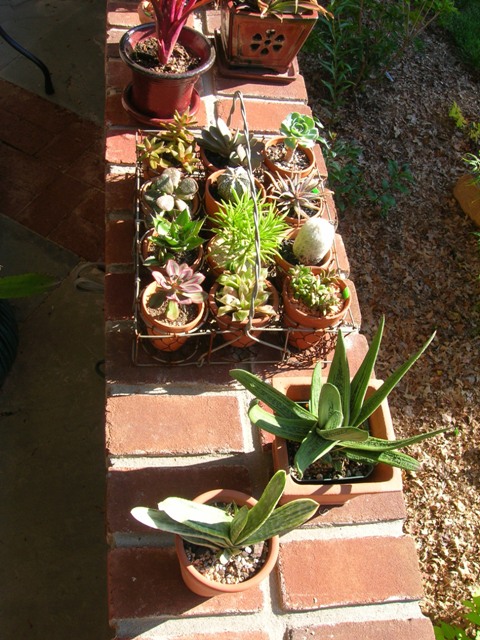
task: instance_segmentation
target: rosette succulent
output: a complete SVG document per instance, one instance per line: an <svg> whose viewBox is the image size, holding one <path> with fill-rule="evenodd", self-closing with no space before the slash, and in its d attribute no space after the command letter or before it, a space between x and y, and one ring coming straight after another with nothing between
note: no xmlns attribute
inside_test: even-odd
<svg viewBox="0 0 480 640"><path fill-rule="evenodd" d="M148 306L152 308L158 308L167 301L165 317L172 322L178 318L180 311L180 306L194 304L200 304L206 299L206 294L203 290L201 285L205 278L203 274L199 272L194 272L192 268L185 263L179 264L171 259L166 262L165 273L153 270L152 275L156 283L156 287L155 291L149 299Z"/></svg>
<svg viewBox="0 0 480 640"><path fill-rule="evenodd" d="M309 148L313 148L319 137L318 127L322 126L311 117L297 112L292 112L283 120L280 126L280 133L285 137L284 142L288 149L290 149L292 154L298 146Z"/></svg>

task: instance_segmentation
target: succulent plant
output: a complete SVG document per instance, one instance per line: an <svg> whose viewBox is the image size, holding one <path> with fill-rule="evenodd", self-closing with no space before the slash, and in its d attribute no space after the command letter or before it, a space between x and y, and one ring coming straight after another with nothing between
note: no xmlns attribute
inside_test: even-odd
<svg viewBox="0 0 480 640"><path fill-rule="evenodd" d="M270 175L271 185L269 189L269 197L273 199L279 213L291 218L296 217L298 221L309 220L312 215L322 210L323 190L323 183L321 178L313 172L306 177L302 177L296 173L294 176Z"/></svg>
<svg viewBox="0 0 480 640"><path fill-rule="evenodd" d="M335 234L335 229L332 223L322 218L312 218L305 223L299 230L293 244L293 252L298 261L302 264L307 265L315 265L320 264L322 260L333 245Z"/></svg>
<svg viewBox="0 0 480 640"><path fill-rule="evenodd" d="M216 124L210 126L201 130L201 136L197 138L197 142L200 147L216 156L222 160L224 166L240 166L247 167L247 139L245 133L239 130L233 131L229 128L223 119L217 117ZM252 168L254 169L260 166L263 158L262 153L264 147L263 143L251 135L249 138L250 152L250 160Z"/></svg>
<svg viewBox="0 0 480 640"><path fill-rule="evenodd" d="M335 271L324 271L317 275L313 273L309 267L302 265L298 265L289 270L290 282L289 280L291 290L295 299L305 304L309 309L322 316L332 315L340 310L343 304L342 299L347 299L350 295L348 287L344 288L339 297L339 288L337 284L338 276Z"/></svg>
<svg viewBox="0 0 480 640"><path fill-rule="evenodd" d="M188 210L184 210L172 219L167 219L162 213L152 217L154 231L149 239L151 243L155 245L155 256L148 257L144 262L145 266L152 266L165 264L168 259L174 259L176 254L183 252L188 252L200 246L205 240L198 235L203 224L203 219L199 220L191 220Z"/></svg>
<svg viewBox="0 0 480 640"><path fill-rule="evenodd" d="M198 185L195 179L189 176L184 177L179 169L173 167L169 167L163 171L161 175L153 179L144 192L145 201L151 206L154 211L159 212L165 211L169 212L174 210L181 211L189 208L189 203L194 197L198 190Z"/></svg>
<svg viewBox="0 0 480 640"><path fill-rule="evenodd" d="M329 16L333 15L323 7L315 0L255 0L255 4L257 5L262 17L266 15L276 15L280 17L286 14L299 14L307 12L313 12Z"/></svg>
<svg viewBox="0 0 480 640"><path fill-rule="evenodd" d="M445 428L404 439L391 441L370 436L368 429L363 428L364 424L430 344L435 334L430 337L417 353L412 356L402 365L369 397L365 399L369 382L372 376L383 333L384 323L383 319L366 355L355 376L351 381L343 335L339 331L336 346L327 381L323 384L321 376L323 363L318 363L313 370L309 404L307 409L302 403L295 402L254 375L244 370L236 369L229 373L256 397L250 405L249 416L252 423L260 428L283 438L300 443L295 459L295 466L300 479L308 466L335 451L341 451L349 459L370 464L383 463L413 471L418 470L419 464L417 460L397 450L444 432ZM274 410L273 415L260 406L260 401Z"/></svg>
<svg viewBox="0 0 480 640"><path fill-rule="evenodd" d="M239 166L240 167L227 167L224 172L219 175L216 183L218 194L223 201L232 201L234 191L239 197L246 193L250 193L250 182L247 171L243 167Z"/></svg>
<svg viewBox="0 0 480 640"><path fill-rule="evenodd" d="M167 319L173 321L178 318L180 310L180 306L194 304L199 304L205 300L206 294L203 290L201 284L204 280L205 276L199 272L194 272L192 268L186 263L179 264L170 258L165 265L165 274L153 270L152 275L156 283L155 293L151 295L148 302L148 306L152 308L158 308L166 301L168 302L165 315Z"/></svg>
<svg viewBox="0 0 480 640"><path fill-rule="evenodd" d="M218 312L218 316L227 315L231 315L233 320L238 322L242 322L248 318L252 304L252 300L255 290L256 279L254 269L233 273L225 273L216 278L220 286L216 295L216 300L219 305ZM276 311L272 305L268 304L270 293L267 287L267 269L261 269L260 277L257 282L256 293L253 306L256 316L276 316Z"/></svg>
<svg viewBox="0 0 480 640"><path fill-rule="evenodd" d="M278 502L285 488L286 476L285 471L278 471L268 483L256 505L251 508L244 506L240 508L233 504L221 508L175 497L168 498L158 504L158 510L144 507L136 507L130 512L138 521L153 528L179 535L187 542L216 550L222 563L226 564L230 558L240 553L243 548L265 541L277 535L281 535L301 525L314 515L319 505L310 499L298 499L277 508Z"/></svg>
<svg viewBox="0 0 480 640"><path fill-rule="evenodd" d="M478 155L472 153L468 153L464 156L463 160L466 164L468 168L469 172L472 176L474 184L480 187L480 150Z"/></svg>
<svg viewBox="0 0 480 640"><path fill-rule="evenodd" d="M312 148L319 139L318 127L322 127L322 125L311 117L297 112L292 112L283 120L280 126L280 132L284 137L283 141L287 149L287 153L286 160L290 160L298 146L308 148Z"/></svg>

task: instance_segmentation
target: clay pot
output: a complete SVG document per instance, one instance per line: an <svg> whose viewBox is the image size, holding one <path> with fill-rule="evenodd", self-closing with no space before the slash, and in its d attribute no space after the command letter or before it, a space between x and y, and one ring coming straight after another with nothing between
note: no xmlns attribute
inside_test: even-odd
<svg viewBox="0 0 480 640"><path fill-rule="evenodd" d="M208 298L208 306L217 324L223 333L221 335L226 342L232 342L230 346L244 348L248 347L255 343L255 339L250 336L258 337L262 334L262 329L269 325L272 321L271 316L254 317L252 321L252 329L248 335L246 332L247 320L242 322L234 321L230 315L218 316L218 307L215 296L219 287L219 283L215 283L210 290ZM277 291L271 283L267 282L270 293L270 303L277 311L279 304L279 296Z"/></svg>
<svg viewBox="0 0 480 640"><path fill-rule="evenodd" d="M151 226L150 219L152 215L153 217L156 213L144 196L145 192L149 189L150 185L155 182L158 175L149 179L143 183L139 191L139 198L140 208L142 212L145 223L147 226ZM190 215L192 219L198 215L201 205L201 199L197 191L192 199L186 203L189 205Z"/></svg>
<svg viewBox="0 0 480 640"><path fill-rule="evenodd" d="M471 175L464 175L458 179L453 191L454 196L464 212L471 218L476 225L480 227L480 188L474 183Z"/></svg>
<svg viewBox="0 0 480 640"><path fill-rule="evenodd" d="M142 237L140 241L140 257L141 255L142 265L151 254L149 250L150 238L154 232L153 228L147 231ZM203 245L200 245L197 249L195 260L189 265L194 271L199 271L203 263L204 253ZM145 267L151 271L157 271L164 272L164 267L161 265L154 265Z"/></svg>
<svg viewBox="0 0 480 640"><path fill-rule="evenodd" d="M315 169L315 161L313 149L298 146L298 149L305 153L308 159L308 166L303 169L288 169L280 164L278 164L271 159L268 154L268 149L281 143L285 139L282 137L277 137L266 140L264 154L264 164L270 173L292 177L296 175L303 177L307 176Z"/></svg>
<svg viewBox="0 0 480 640"><path fill-rule="evenodd" d="M184 345L188 338L188 334L193 332L201 326L205 319L206 306L204 302L194 305L197 309L196 317L190 322L181 326L176 326L159 320L151 315L147 302L149 298L155 291L157 285L156 282L151 282L143 291L140 297L140 315L146 327L148 335L159 337L150 341L153 347L161 351L168 352L172 352L178 350Z"/></svg>
<svg viewBox="0 0 480 640"><path fill-rule="evenodd" d="M196 57L200 59L199 66L189 71L179 74L160 73L143 67L135 62L132 57L132 53L137 43L151 36L156 36L155 23L140 24L127 31L123 36L120 42L120 57L132 71L132 83L125 90L123 96L123 104L128 113L138 120L143 123L154 125L160 120L170 120L176 111L182 114L189 110L192 115L198 110L201 100L194 87L199 77L211 68L215 60L215 52L208 39L199 32L188 27L182 29L178 41L183 46Z"/></svg>
<svg viewBox="0 0 480 640"><path fill-rule="evenodd" d="M207 217L207 226L212 226L212 221L210 218L214 217L216 213L220 210L221 202L215 199L210 188L210 187L214 186L218 178L226 170L222 169L214 172L207 176L205 183L204 206ZM258 179L254 179L257 192L264 198L266 197L265 190L263 186Z"/></svg>
<svg viewBox="0 0 480 640"><path fill-rule="evenodd" d="M175 536L175 546L182 577L187 587L194 593L203 597L211 597L225 593L239 593L259 585L272 571L277 561L279 549L279 536L274 536L268 542L268 553L266 561L262 568L253 576L246 581L236 584L224 584L207 579L195 569L188 559L185 552L183 539L179 536ZM234 502L239 506L247 505L252 508L257 502L255 499L241 492L227 489L216 489L200 495L193 501L203 503L214 502L229 503Z"/></svg>
<svg viewBox="0 0 480 640"><path fill-rule="evenodd" d="M289 270L296 265L287 261L279 254L275 256L276 270L276 279L275 279L277 286L281 289ZM321 272L328 269L331 265L333 260L333 253L330 249L323 258L320 264L314 265L308 265L312 272L317 275ZM294 240L300 231L300 227L295 227L287 235L286 240Z"/></svg>
<svg viewBox="0 0 480 640"><path fill-rule="evenodd" d="M285 279L282 292L283 310L282 325L287 328L300 329L297 331L289 331L287 338L290 345L300 350L305 350L317 344L325 338L325 331L339 324L345 316L351 304L351 296L343 300L344 302L342 310L335 314L322 316L313 312L304 304L294 299L290 290L290 277ZM338 278L337 284L343 292L348 285L347 281Z"/></svg>

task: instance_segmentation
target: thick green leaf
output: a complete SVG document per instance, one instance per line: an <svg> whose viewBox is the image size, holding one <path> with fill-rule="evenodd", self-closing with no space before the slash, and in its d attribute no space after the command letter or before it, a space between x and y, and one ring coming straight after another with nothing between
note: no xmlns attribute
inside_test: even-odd
<svg viewBox="0 0 480 640"><path fill-rule="evenodd" d="M239 382L258 399L262 401L279 415L288 418L301 418L307 420L312 420L312 414L301 406L288 398L283 394L269 385L253 374L243 369L234 369L230 371L230 375Z"/></svg>
<svg viewBox="0 0 480 640"><path fill-rule="evenodd" d="M158 504L159 510L164 511L172 520L190 527L191 530L200 532L211 538L221 538L230 544L230 527L233 517L223 510L213 506L194 502L182 498L170 497Z"/></svg>
<svg viewBox="0 0 480 640"><path fill-rule="evenodd" d="M235 544L239 538L247 522L248 518L249 506L245 505L239 509L234 517L230 527L230 536L231 542Z"/></svg>
<svg viewBox="0 0 480 640"><path fill-rule="evenodd" d="M395 451L374 452L368 451L359 451L349 450L344 451L348 458L357 461L371 463L378 463L382 462L389 465L411 471L417 471L420 465L417 460L406 454Z"/></svg>
<svg viewBox="0 0 480 640"><path fill-rule="evenodd" d="M358 449L370 451L379 451L377 452L399 449L406 446L417 443L421 441L435 436L448 430L447 428L442 428L437 430L416 435L411 437L399 440L388 440L377 438L370 436L363 442L345 441L341 442L341 446L348 449Z"/></svg>
<svg viewBox="0 0 480 640"><path fill-rule="evenodd" d="M7 299L25 297L37 294L42 293L56 284L56 280L52 277L34 273L27 273L18 275L0 277L0 299Z"/></svg>
<svg viewBox="0 0 480 640"><path fill-rule="evenodd" d="M382 339L385 322L385 318L382 317L379 327L364 359L353 379L351 383L350 410L350 424L357 426L362 423L358 421L358 416L362 408L369 382L373 375L374 368Z"/></svg>
<svg viewBox="0 0 480 640"><path fill-rule="evenodd" d="M306 436L312 427L316 424L316 420L312 417L309 421L296 418L285 418L281 416L276 416L266 411L258 405L258 400L252 400L248 414L251 421L254 425L268 432L292 441L301 442Z"/></svg>
<svg viewBox="0 0 480 640"><path fill-rule="evenodd" d="M313 429L307 436L301 444L295 456L295 466L300 478L303 477L305 469L318 459L322 457L337 445L339 441L328 441L322 438Z"/></svg>
<svg viewBox="0 0 480 640"><path fill-rule="evenodd" d="M240 537L236 543L244 545L246 540L268 520L284 491L286 480L286 473L282 470L278 470L270 480L258 501L248 512L248 518Z"/></svg>
<svg viewBox="0 0 480 640"><path fill-rule="evenodd" d="M337 335L337 342L327 381L338 389L340 395L343 417L343 424L348 426L350 418L350 373L343 335L340 330Z"/></svg>
<svg viewBox="0 0 480 640"><path fill-rule="evenodd" d="M275 509L269 519L247 539L242 543L245 545L251 545L262 541L267 540L276 535L282 535L300 526L314 515L318 508L319 504L310 499L295 500Z"/></svg>
<svg viewBox="0 0 480 640"><path fill-rule="evenodd" d="M322 365L320 362L315 365L312 375L310 394L309 410L313 415L318 416L320 394L322 386L322 380L321 375L322 369Z"/></svg>
<svg viewBox="0 0 480 640"><path fill-rule="evenodd" d="M325 430L315 429L318 435L327 440L336 440L341 441L346 440L354 442L358 445L358 443L367 440L369 434L365 430L352 427L340 427L342 428L323 429ZM340 443L342 446L343 442Z"/></svg>
<svg viewBox="0 0 480 640"><path fill-rule="evenodd" d="M331 428L336 428L343 424L342 402L339 390L333 384L326 382L321 388L318 411L318 426L321 428L330 428L326 425L331 425ZM334 415L336 415L336 419L332 421L329 419ZM341 418L340 424L338 424L338 414L339 414Z"/></svg>
<svg viewBox="0 0 480 640"><path fill-rule="evenodd" d="M414 354L389 377L364 403L362 408L355 421L352 422L352 426L360 426L380 405L416 361L423 353L429 345L435 336L435 331L418 352Z"/></svg>

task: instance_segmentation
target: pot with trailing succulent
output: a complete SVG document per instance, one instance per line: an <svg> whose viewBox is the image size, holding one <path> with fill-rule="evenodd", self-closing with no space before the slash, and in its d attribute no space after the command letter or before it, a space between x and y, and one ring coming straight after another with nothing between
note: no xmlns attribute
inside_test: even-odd
<svg viewBox="0 0 480 640"><path fill-rule="evenodd" d="M170 214L187 210L191 218L195 218L198 213L201 204L198 194L198 183L193 177L183 175L181 171L173 166L164 170L162 174L148 180L141 186L139 194L140 206L146 223L150 226L152 216L164 213Z"/></svg>
<svg viewBox="0 0 480 640"><path fill-rule="evenodd" d="M480 226L480 150L478 155L469 152L463 159L468 168L468 174L462 176L458 179L453 191L455 199L456 199L464 212L474 221L477 226Z"/></svg>
<svg viewBox="0 0 480 640"><path fill-rule="evenodd" d="M174 210L170 215L163 213L151 217L152 228L145 233L140 242L140 247L142 262L145 267L162 271L167 261L171 259L188 263L195 271L199 270L202 264L204 255L203 248L204 239L199 235L203 224L204 219L191 220L189 210L185 209L180 212Z"/></svg>
<svg viewBox="0 0 480 640"><path fill-rule="evenodd" d="M158 504L158 509L137 506L130 512L141 523L155 529L175 534L175 546L183 580L191 591L203 597L211 597L225 593L238 593L256 586L269 575L276 563L279 549L279 536L300 526L313 516L319 505L310 499L301 499L282 506L277 506L285 486L286 477L284 471L279 471L270 480L258 501L243 492L225 489L216 489L200 495L192 501L176 497L169 497Z"/></svg>
<svg viewBox="0 0 480 640"><path fill-rule="evenodd" d="M209 4L210 0L150 0L152 15L154 19L151 23L141 24L127 31L120 40L120 56L132 71L132 83L128 85L123 94L123 103L126 110L139 121L153 126L163 119L171 119L176 111L180 113L197 111L200 103L200 96L194 87L199 77L211 68L215 59L215 52L208 39L196 30L185 26L189 15L195 10L205 5Z"/></svg>
<svg viewBox="0 0 480 640"><path fill-rule="evenodd" d="M298 265L290 270L288 275L284 282L282 293L283 309L282 322L283 326L289 329L287 340L290 345L300 350L308 349L325 339L327 331L339 325L347 313L351 303L351 292L347 281L341 279L336 271L321 271L317 274L313 273L309 267Z"/></svg>
<svg viewBox="0 0 480 640"><path fill-rule="evenodd" d="M311 117L297 112L292 112L281 122L280 131L282 135L267 140L265 144L264 163L270 173L274 175L279 174L283 176L299 176L304 177L310 174L315 168L315 161L313 149L319 138L318 127L323 126Z"/></svg>
<svg viewBox="0 0 480 640"><path fill-rule="evenodd" d="M147 330L148 335L156 337L150 341L153 347L161 351L176 351L186 342L190 334L196 331L205 320L206 310L206 295L201 286L205 276L199 272L195 272L185 263L180 264L170 259L166 263L164 272L152 271L153 280L142 292L139 301L139 310L140 316Z"/></svg>
<svg viewBox="0 0 480 640"><path fill-rule="evenodd" d="M292 67L292 63L315 24L318 14L329 15L327 11L315 0L222 0L220 5L221 11L221 22L220 37L217 41L217 49L223 75L256 75L261 77L267 74L272 79L291 81L296 75Z"/></svg>
<svg viewBox="0 0 480 640"><path fill-rule="evenodd" d="M322 378L323 363L316 364L311 377L298 377L274 376L272 386L245 370L235 369L230 374L255 396L249 407L249 417L253 424L275 436L272 450L275 469L284 468L288 474L286 488L282 499L286 501L300 497L309 497L321 504L341 504L358 495L379 493L385 491L402 491L401 469L415 471L420 467L416 459L398 450L447 431L443 428L396 441L387 400L389 394L429 345L435 334L431 336L421 348L383 382L372 377L383 333L384 319L380 326L358 371L351 380L344 339L340 331L327 379Z"/></svg>

